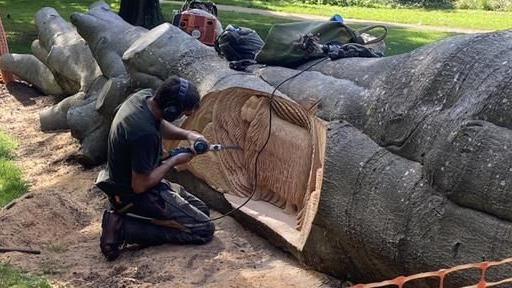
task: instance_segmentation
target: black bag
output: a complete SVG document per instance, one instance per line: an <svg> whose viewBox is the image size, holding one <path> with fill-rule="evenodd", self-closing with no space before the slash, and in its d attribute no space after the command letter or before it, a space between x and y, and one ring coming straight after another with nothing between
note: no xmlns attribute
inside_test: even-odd
<svg viewBox="0 0 512 288"><path fill-rule="evenodd" d="M224 31L219 36L215 44L215 48L219 55L224 56L229 61L248 60L254 60L256 56L263 46L264 42L258 34L254 30L247 28L228 25Z"/></svg>
<svg viewBox="0 0 512 288"><path fill-rule="evenodd" d="M265 40L265 45L257 56L256 61L262 64L289 67L295 67L313 59L312 54L304 49L307 39L314 37L318 38L319 44L324 44L330 41L337 41L344 44L351 43L355 43L363 45L373 44L384 40L387 34L387 28L381 25L368 27L360 30L355 30L348 26L336 21L315 21L311 22L299 22L280 24L276 24L272 26ZM364 33L379 27L385 32L379 37L370 41L366 42L360 34Z"/></svg>
<svg viewBox="0 0 512 288"><path fill-rule="evenodd" d="M369 58L384 57L383 53L382 53L371 48L360 44L354 43L350 43L344 44L340 42L336 41L332 41L327 43L323 47L323 51L331 60L335 60L343 58L358 57Z"/></svg>

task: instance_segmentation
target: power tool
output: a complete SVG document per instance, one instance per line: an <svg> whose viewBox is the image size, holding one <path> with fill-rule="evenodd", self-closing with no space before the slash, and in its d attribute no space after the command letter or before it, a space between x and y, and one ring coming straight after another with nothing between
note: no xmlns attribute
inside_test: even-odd
<svg viewBox="0 0 512 288"><path fill-rule="evenodd" d="M196 155L204 154L211 151L216 152L222 151L228 149L236 149L240 151L241 147L237 145L232 145L212 144L208 145L206 141L199 139L194 142L193 147L194 149L187 147L180 147L169 150L168 155L161 160L165 160L169 158L177 155L183 153L198 154Z"/></svg>
<svg viewBox="0 0 512 288"><path fill-rule="evenodd" d="M212 2L207 2L195 0L187 0L180 10L174 12L173 24L201 42L206 45L214 46L215 41L222 31L222 26L220 22L217 18L217 10L216 5Z"/></svg>

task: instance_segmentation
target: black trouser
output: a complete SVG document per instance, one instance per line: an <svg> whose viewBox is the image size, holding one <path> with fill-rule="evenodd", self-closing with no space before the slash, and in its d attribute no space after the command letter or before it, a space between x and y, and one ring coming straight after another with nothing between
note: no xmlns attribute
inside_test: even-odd
<svg viewBox="0 0 512 288"><path fill-rule="evenodd" d="M213 223L209 221L209 208L200 200L188 192L181 186L163 181L150 191L140 194L123 197L121 199L123 204L130 203L134 205L127 212L146 217L162 220L173 220L185 227L187 231L165 227L153 224L143 220L135 219L129 216L124 215L124 240L129 244L157 245L165 243L184 244L203 244L209 242L213 237L215 227Z"/></svg>

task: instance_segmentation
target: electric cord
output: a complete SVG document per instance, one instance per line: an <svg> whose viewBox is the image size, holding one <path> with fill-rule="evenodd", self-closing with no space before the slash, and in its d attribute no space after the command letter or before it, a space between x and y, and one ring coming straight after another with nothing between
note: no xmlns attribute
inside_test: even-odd
<svg viewBox="0 0 512 288"><path fill-rule="evenodd" d="M254 181L252 193L250 195L244 202L237 207L220 216L204 221L199 222L202 223L206 223L219 220L225 217L230 215L239 210L247 204L255 196L257 189L258 161L261 154L266 147L269 141L271 136L272 122L272 114L273 110L272 106L277 90L285 83L299 76L310 69L328 59L328 56L317 61L293 75L285 79L276 86L271 94L269 98L269 126L266 140L263 145L259 150L255 159L254 170Z"/></svg>

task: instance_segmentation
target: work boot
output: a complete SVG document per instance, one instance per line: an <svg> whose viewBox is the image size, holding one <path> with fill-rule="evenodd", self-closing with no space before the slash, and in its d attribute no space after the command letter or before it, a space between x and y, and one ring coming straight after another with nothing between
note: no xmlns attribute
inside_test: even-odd
<svg viewBox="0 0 512 288"><path fill-rule="evenodd" d="M123 235L123 220L122 216L112 211L105 210L103 215L102 224L102 234L100 240L100 247L101 251L108 261L112 261L118 258L120 254L120 248L124 242Z"/></svg>

